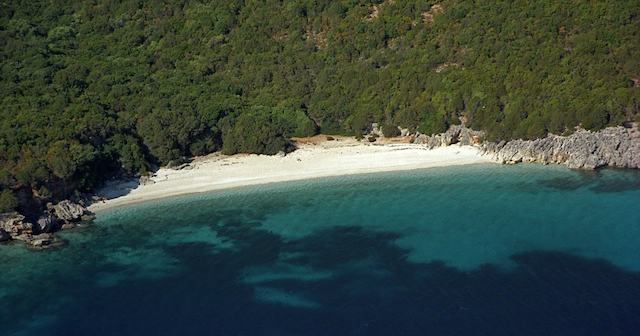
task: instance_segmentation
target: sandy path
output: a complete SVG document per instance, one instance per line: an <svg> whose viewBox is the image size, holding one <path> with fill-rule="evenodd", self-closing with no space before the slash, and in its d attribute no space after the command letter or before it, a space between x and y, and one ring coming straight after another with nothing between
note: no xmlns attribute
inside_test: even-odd
<svg viewBox="0 0 640 336"><path fill-rule="evenodd" d="M283 157L250 154L244 154L229 156L214 154L196 159L184 170L160 169L152 178L154 184L139 186L134 182L114 183L97 192L108 199L104 202L96 202L89 207L90 211L99 211L118 206L168 197L251 185L345 175L379 172L406 170L490 162L489 156L479 156L475 147L456 145L429 150L420 145L406 144L382 144L361 143L352 139L344 138L339 141L317 141L299 144L299 149Z"/></svg>

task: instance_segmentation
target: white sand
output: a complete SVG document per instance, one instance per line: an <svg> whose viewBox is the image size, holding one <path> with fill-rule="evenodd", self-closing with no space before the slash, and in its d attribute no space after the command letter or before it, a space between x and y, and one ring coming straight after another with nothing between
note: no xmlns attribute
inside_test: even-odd
<svg viewBox="0 0 640 336"><path fill-rule="evenodd" d="M215 154L195 159L185 170L159 169L152 178L154 184L138 186L136 182L119 182L110 184L97 193L108 199L104 202L96 202L89 206L89 210L95 212L122 205L174 196L252 185L335 176L379 172L407 170L490 162L489 156L478 156L476 148L469 146L451 146L428 150L424 146L411 144L382 144L361 143L349 138L340 138L340 141L325 141L321 139L312 143L299 144L299 149L283 157L250 154L227 156Z"/></svg>

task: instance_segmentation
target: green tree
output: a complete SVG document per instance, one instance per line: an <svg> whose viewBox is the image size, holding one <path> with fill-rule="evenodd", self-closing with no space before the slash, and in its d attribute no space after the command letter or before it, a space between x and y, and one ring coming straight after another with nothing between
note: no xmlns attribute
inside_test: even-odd
<svg viewBox="0 0 640 336"><path fill-rule="evenodd" d="M18 199L12 191L8 189L6 189L1 191L0 194L0 213L7 212L14 210L18 205Z"/></svg>

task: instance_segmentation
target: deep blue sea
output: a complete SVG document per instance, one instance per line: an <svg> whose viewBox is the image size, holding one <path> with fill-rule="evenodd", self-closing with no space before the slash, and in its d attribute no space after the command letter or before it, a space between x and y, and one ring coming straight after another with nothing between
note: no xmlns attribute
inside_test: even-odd
<svg viewBox="0 0 640 336"><path fill-rule="evenodd" d="M640 172L626 170L572 171L560 166L481 164L477 165L321 179L237 189L145 203L102 212L89 229L59 232L68 245L55 251L30 252L18 245L0 246L0 335L218 335L222 336L435 335L640 335Z"/></svg>

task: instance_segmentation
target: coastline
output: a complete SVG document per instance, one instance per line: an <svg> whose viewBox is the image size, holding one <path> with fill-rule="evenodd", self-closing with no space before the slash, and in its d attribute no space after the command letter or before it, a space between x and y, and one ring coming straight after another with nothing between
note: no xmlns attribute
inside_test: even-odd
<svg viewBox="0 0 640 336"><path fill-rule="evenodd" d="M422 145L388 141L381 143L369 143L359 142L352 138L339 138L334 141L327 141L324 136L298 140L298 149L284 156L274 156L250 154L222 155L216 153L196 158L190 163L179 170L163 168L151 176L149 184L138 185L137 181L124 181L114 182L99 190L97 194L106 198L104 202L96 201L87 208L92 212L98 212L120 206L178 196L241 187L273 183L337 176L409 170L492 162L489 156L480 156L477 147L455 145L430 149Z"/></svg>

